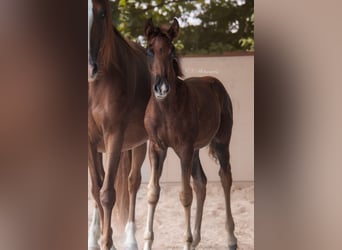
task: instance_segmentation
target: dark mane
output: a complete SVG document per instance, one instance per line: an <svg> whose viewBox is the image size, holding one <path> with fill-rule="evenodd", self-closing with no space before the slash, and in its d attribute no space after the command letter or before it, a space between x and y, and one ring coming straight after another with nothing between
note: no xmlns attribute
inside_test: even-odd
<svg viewBox="0 0 342 250"><path fill-rule="evenodd" d="M182 77L184 76L181 68L179 57L177 53L176 52L175 50L173 57L174 57L173 60L173 67L177 77Z"/></svg>
<svg viewBox="0 0 342 250"><path fill-rule="evenodd" d="M139 64L144 66L145 62L145 57L144 48L139 45L139 44L126 40L117 29L113 25L114 40L113 38L114 48L113 55L115 58L111 61L115 69L122 73L124 75L129 75L133 73L134 73L130 68L129 64L130 66L132 63L132 59L133 61L137 60L141 60Z"/></svg>

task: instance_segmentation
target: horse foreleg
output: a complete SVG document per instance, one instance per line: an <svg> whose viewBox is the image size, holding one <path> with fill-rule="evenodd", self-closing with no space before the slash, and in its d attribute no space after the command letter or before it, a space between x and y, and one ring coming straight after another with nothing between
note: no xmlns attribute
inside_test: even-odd
<svg viewBox="0 0 342 250"><path fill-rule="evenodd" d="M146 152L146 142L142 146L137 147L132 150L132 167L128 179L129 201L129 210L128 221L126 225L125 231L126 235L124 245L127 250L138 250L137 242L135 236L135 214L136 196L141 183L141 167L145 158Z"/></svg>
<svg viewBox="0 0 342 250"><path fill-rule="evenodd" d="M190 250L192 244L193 238L192 238L190 218L191 218L191 206L193 197L192 190L190 183L191 172L193 163L194 150L192 149L184 149L179 155L181 159L181 164L182 188L179 194L179 197L182 204L184 208L185 216L185 232L184 236L185 240L184 250Z"/></svg>
<svg viewBox="0 0 342 250"><path fill-rule="evenodd" d="M193 236L192 248L195 249L199 243L201 239L201 226L203 213L203 209L204 203L206 196L206 189L207 179L203 170L199 157L199 151L197 150L194 155L193 166L192 170L193 184L193 188L196 194L196 200L197 204L196 208L195 225L194 229Z"/></svg>
<svg viewBox="0 0 342 250"><path fill-rule="evenodd" d="M111 219L112 215L112 211L115 203L116 197L116 193L114 187L115 178L117 173L121 152L123 139L123 134L121 130L115 134L110 134L105 137L106 155L107 159L106 162L107 166L104 180L103 185L100 191L100 198L102 207L104 211L103 230L101 246L101 250L114 250L115 248L113 244L112 235Z"/></svg>
<svg viewBox="0 0 342 250"><path fill-rule="evenodd" d="M147 199L148 197L148 211L147 222L144 236L145 242L144 246L144 250L150 250L154 239L153 224L155 209L159 199L160 191L159 179L160 179L162 172L163 165L166 155L166 149L162 149L156 144L150 141L149 148L149 155L151 171L150 182L149 180Z"/></svg>
<svg viewBox="0 0 342 250"><path fill-rule="evenodd" d="M94 207L92 221L89 229L88 236L88 250L97 250L101 249L99 247L98 241L101 235L101 231L99 213L97 205Z"/></svg>
<svg viewBox="0 0 342 250"><path fill-rule="evenodd" d="M103 216L103 211L100 200L100 194L99 194L103 179L103 172L102 160L101 155L97 152L96 147L88 142L88 164L89 172L91 179L91 191L96 204L93 212L93 216L91 224L89 228L88 237L88 249L91 250L100 249L98 242L101 235L101 227Z"/></svg>

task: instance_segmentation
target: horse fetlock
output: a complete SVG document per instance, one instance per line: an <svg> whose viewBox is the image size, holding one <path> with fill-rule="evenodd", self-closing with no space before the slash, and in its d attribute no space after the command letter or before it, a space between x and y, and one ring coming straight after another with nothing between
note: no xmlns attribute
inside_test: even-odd
<svg viewBox="0 0 342 250"><path fill-rule="evenodd" d="M103 239L102 242L101 246L101 250L113 250L113 249L115 250L115 248L113 244L113 242L111 238L106 239L108 240Z"/></svg>
<svg viewBox="0 0 342 250"><path fill-rule="evenodd" d="M114 206L116 196L114 188L110 189L108 189L102 190L100 192L100 198L102 206L108 208L108 207L111 208Z"/></svg>
<svg viewBox="0 0 342 250"><path fill-rule="evenodd" d="M194 234L192 243L192 247L193 249L198 246L199 242L201 241L201 237L200 233L195 231Z"/></svg>
<svg viewBox="0 0 342 250"><path fill-rule="evenodd" d="M185 242L188 243L192 243L193 242L193 238L190 232L190 235L188 232L184 237Z"/></svg>
<svg viewBox="0 0 342 250"><path fill-rule="evenodd" d="M229 250L237 250L237 244L233 244L235 245L229 245Z"/></svg>
<svg viewBox="0 0 342 250"><path fill-rule="evenodd" d="M235 225L233 220L231 217L230 221L228 218L226 221L225 228L228 233L232 235L232 237L235 237L233 233L235 229ZM228 216L229 218L229 215Z"/></svg>
<svg viewBox="0 0 342 250"><path fill-rule="evenodd" d="M144 240L149 241L151 241L151 243L154 239L154 232L150 231L146 231L144 234Z"/></svg>
<svg viewBox="0 0 342 250"><path fill-rule="evenodd" d="M237 243L237 239L233 233L232 234L228 234L228 246L231 247L229 246L233 246L235 245L236 247Z"/></svg>

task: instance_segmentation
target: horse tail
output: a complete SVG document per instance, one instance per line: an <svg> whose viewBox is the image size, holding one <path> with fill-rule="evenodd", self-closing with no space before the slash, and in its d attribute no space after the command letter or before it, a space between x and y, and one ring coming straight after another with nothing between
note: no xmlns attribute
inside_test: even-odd
<svg viewBox="0 0 342 250"><path fill-rule="evenodd" d="M210 143L209 146L209 156L213 158L217 164L219 160L219 155L222 150L224 150L224 145L229 146L233 124L233 108L231 99L227 91L222 83L217 79L215 79L215 88L218 98L221 103L221 121L220 126L216 135Z"/></svg>
<svg viewBox="0 0 342 250"><path fill-rule="evenodd" d="M217 144L213 141L211 141L211 143L209 145L209 156L217 163L218 163L217 148L216 149Z"/></svg>
<svg viewBox="0 0 342 250"><path fill-rule="evenodd" d="M128 181L128 177L131 170L132 162L132 151L131 150L120 153L121 155L117 174L115 180L116 200L114 210L115 218L119 231L123 231L123 230L128 218L129 208L129 202Z"/></svg>

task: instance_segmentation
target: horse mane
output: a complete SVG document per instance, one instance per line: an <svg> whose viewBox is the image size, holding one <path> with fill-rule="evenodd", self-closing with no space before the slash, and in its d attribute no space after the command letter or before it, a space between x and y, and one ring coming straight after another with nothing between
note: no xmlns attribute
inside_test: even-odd
<svg viewBox="0 0 342 250"><path fill-rule="evenodd" d="M182 77L184 76L182 70L180 63L179 57L177 53L176 52L175 50L172 61L173 64L173 67L177 77Z"/></svg>
<svg viewBox="0 0 342 250"><path fill-rule="evenodd" d="M118 71L123 75L127 74L128 69L124 66L130 64L127 62L133 58L142 58L142 55L144 55L143 48L139 48L139 45L125 39L122 35L116 28L115 26L111 24L112 28L112 32L108 32L103 42L104 42L101 54L102 60L101 58L102 65L106 70L110 70L110 68L114 68Z"/></svg>

